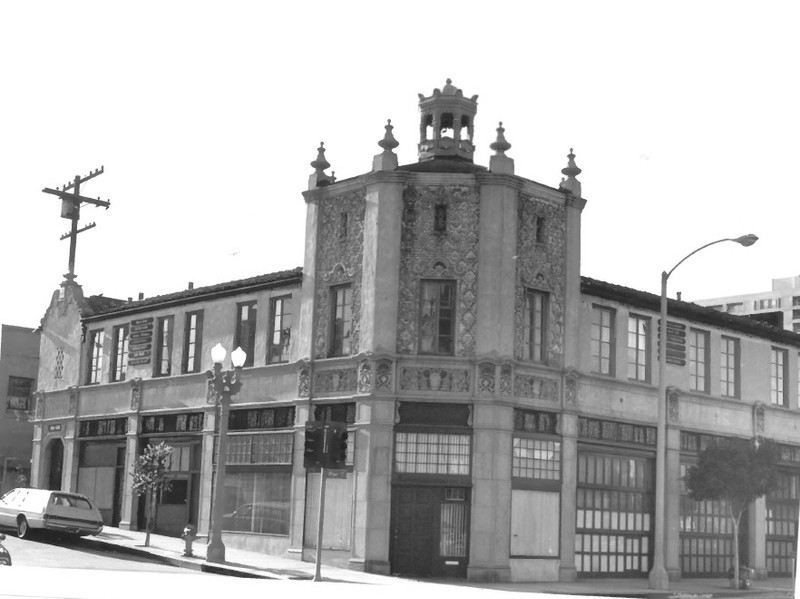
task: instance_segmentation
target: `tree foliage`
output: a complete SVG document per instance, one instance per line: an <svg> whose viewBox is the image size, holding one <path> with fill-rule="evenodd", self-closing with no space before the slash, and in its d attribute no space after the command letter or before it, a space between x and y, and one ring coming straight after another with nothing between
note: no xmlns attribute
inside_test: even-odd
<svg viewBox="0 0 800 599"><path fill-rule="evenodd" d="M132 475L133 479L132 491L138 496L146 496L146 535L145 546L149 546L152 520L154 512L157 507L157 500L160 493L169 490L171 485L167 476L171 454L174 448L162 442L157 445L148 444L141 455L137 458Z"/></svg>
<svg viewBox="0 0 800 599"><path fill-rule="evenodd" d="M777 464L780 457L779 449L773 441L767 440L757 442L745 439L730 438L722 440L709 446L701 452L698 463L689 468L684 479L691 498L697 501L712 500L724 501L727 505L728 514L733 524L734 560L734 581L739 581L739 559L738 534L740 519L745 510L757 499L774 490L777 486Z"/></svg>

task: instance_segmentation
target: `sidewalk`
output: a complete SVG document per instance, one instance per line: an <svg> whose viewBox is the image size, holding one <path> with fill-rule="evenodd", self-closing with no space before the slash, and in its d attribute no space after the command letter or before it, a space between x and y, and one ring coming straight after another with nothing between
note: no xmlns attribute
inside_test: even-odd
<svg viewBox="0 0 800 599"><path fill-rule="evenodd" d="M323 564L321 571L323 580L394 586L408 584L438 584L509 592L546 593L592 597L647 597L653 599L717 599L728 597L785 599L794 597L792 578L776 578L753 582L751 590L737 591L729 588L727 578L688 578L670 584L669 591L653 591L648 588L647 579L597 579L568 582L482 583L456 579L416 580L376 575ZM206 563L206 538L200 539L193 544L194 557L183 557L185 545L183 539L151 534L150 547L144 547L145 532L131 531L106 526L98 536L83 537L84 542L135 555L148 556L165 564L207 572L243 577L283 580L311 580L315 572L315 563L230 548L226 548L226 564Z"/></svg>

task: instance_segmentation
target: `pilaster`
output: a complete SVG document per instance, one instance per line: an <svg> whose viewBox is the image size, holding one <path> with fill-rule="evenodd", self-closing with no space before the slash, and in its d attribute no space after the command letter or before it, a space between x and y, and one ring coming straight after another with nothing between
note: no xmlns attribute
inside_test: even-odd
<svg viewBox="0 0 800 599"><path fill-rule="evenodd" d="M214 469L213 461L214 447L214 432L217 418L215 409L211 407L206 409L204 416L204 425L202 433L200 487L199 492L197 526L198 534L208 534L210 527L212 484Z"/></svg>
<svg viewBox="0 0 800 599"><path fill-rule="evenodd" d="M665 566L669 581L676 581L681 579L680 555L680 533L679 529L680 519L681 488L680 473L680 429L667 425L666 448L665 490L664 553Z"/></svg>
<svg viewBox="0 0 800 599"><path fill-rule="evenodd" d="M559 581L568 582L576 580L575 555L574 551L575 543L578 452L577 448L578 428L578 418L576 414L562 413L560 417L562 445L561 473L562 483L561 491L560 554Z"/></svg>
<svg viewBox="0 0 800 599"><path fill-rule="evenodd" d="M305 252L303 272L303 280L300 301L296 342L292 343L294 360L313 358L314 328L314 303L316 283L315 279L318 238L318 205L313 201L307 201L307 208L305 238Z"/></svg>
<svg viewBox="0 0 800 599"><path fill-rule="evenodd" d="M748 548L747 546L748 560L747 565L755 569L755 579L766 579L768 574L766 560L766 522L767 518L766 497L760 497L754 501L748 509ZM740 547L740 556L742 552Z"/></svg>
<svg viewBox="0 0 800 599"><path fill-rule="evenodd" d="M581 236L581 214L585 203L583 199L567 194L566 201L566 234L565 279L564 286L565 292L564 323L579 323L581 299L580 286ZM580 366L579 346L581 331L579 325L564 326L564 366L568 368Z"/></svg>
<svg viewBox="0 0 800 599"><path fill-rule="evenodd" d="M119 528L126 530L138 530L137 518L138 504L138 497L133 494L133 476L129 473L132 473L138 456L138 413L128 417L128 422L126 438L125 464L121 516Z"/></svg>

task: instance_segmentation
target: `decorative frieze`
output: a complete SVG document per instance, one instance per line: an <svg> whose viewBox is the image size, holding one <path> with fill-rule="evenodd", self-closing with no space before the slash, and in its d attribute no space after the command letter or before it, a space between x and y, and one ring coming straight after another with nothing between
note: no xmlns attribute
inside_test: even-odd
<svg viewBox="0 0 800 599"><path fill-rule="evenodd" d="M469 371L465 369L419 368L401 368L400 384L401 390L408 391L468 392L470 388L470 380Z"/></svg>
<svg viewBox="0 0 800 599"><path fill-rule="evenodd" d="M301 367L298 373L298 397L309 397L310 389L310 371L309 367Z"/></svg>
<svg viewBox="0 0 800 599"><path fill-rule="evenodd" d="M314 372L314 390L315 396L331 393L351 392L355 392L357 387L357 376L355 367L346 369L326 370L318 370Z"/></svg>
<svg viewBox="0 0 800 599"><path fill-rule="evenodd" d="M525 359L524 353L525 291L530 288L548 293L548 309L546 349L547 363L556 366L560 365L563 356L566 243L566 216L564 207L556 205L539 198L522 195L518 196L517 278L515 305L515 324L514 357L520 360Z"/></svg>
<svg viewBox="0 0 800 599"><path fill-rule="evenodd" d="M69 399L69 410L68 414L71 416L76 416L77 414L79 395L79 387L76 385L68 387Z"/></svg>
<svg viewBox="0 0 800 599"><path fill-rule="evenodd" d="M678 423L680 419L680 401L678 389L671 386L667 388L667 417L669 423L674 424Z"/></svg>
<svg viewBox="0 0 800 599"><path fill-rule="evenodd" d="M485 362L478 365L478 393L482 396L495 396L496 367L495 364L489 362Z"/></svg>
<svg viewBox="0 0 800 599"><path fill-rule="evenodd" d="M512 393L512 368L510 364L502 364L500 371L500 394L504 396L510 396Z"/></svg>
<svg viewBox="0 0 800 599"><path fill-rule="evenodd" d="M569 370L565 376L565 390L564 401L566 406L573 407L577 406L577 392L579 375L577 371L573 370Z"/></svg>
<svg viewBox="0 0 800 599"><path fill-rule="evenodd" d="M131 397L130 406L132 411L138 411L141 404L141 399L143 388L142 377L136 377L130 380L131 393Z"/></svg>
<svg viewBox="0 0 800 599"><path fill-rule="evenodd" d="M521 397L543 399L553 401L559 401L559 386L557 380L533 375L521 375L517 374L514 379L514 394Z"/></svg>
<svg viewBox="0 0 800 599"><path fill-rule="evenodd" d="M456 307L455 356L473 356L475 351L476 333L478 249L479 213L480 199L477 187L458 185L441 185L437 186L408 186L405 190L401 237L400 291L398 307L397 352L403 354L416 354L418 346L419 283L421 279L455 279L457 288ZM434 214L437 205L446 209L446 230L437 232L434 227Z"/></svg>
<svg viewBox="0 0 800 599"><path fill-rule="evenodd" d="M536 433L558 434L559 415L556 413L528 410L514 409L514 431Z"/></svg>
<svg viewBox="0 0 800 599"><path fill-rule="evenodd" d="M372 389L372 368L370 363L365 360L359 365L358 376L358 393L369 393Z"/></svg>
<svg viewBox="0 0 800 599"><path fill-rule="evenodd" d="M385 359L376 361L375 387L377 391L391 391L393 386L392 375L392 361Z"/></svg>
<svg viewBox="0 0 800 599"><path fill-rule="evenodd" d="M761 402L756 402L753 406L753 425L754 435L757 439L763 437L765 433L765 420L766 406Z"/></svg>
<svg viewBox="0 0 800 599"><path fill-rule="evenodd" d="M578 421L579 427L579 437L584 438L646 446L655 448L657 431L655 427L638 425L598 419L579 417Z"/></svg>

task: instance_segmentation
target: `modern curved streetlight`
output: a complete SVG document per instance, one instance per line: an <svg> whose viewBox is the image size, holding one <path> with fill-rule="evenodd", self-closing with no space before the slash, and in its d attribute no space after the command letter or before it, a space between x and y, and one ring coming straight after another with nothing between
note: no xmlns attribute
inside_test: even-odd
<svg viewBox="0 0 800 599"><path fill-rule="evenodd" d="M219 419L219 438L217 446L216 475L213 498L211 521L211 531L205 559L210 562L219 563L225 563L225 546L222 540L222 519L226 470L228 418L231 396L237 394L241 387L241 371L247 356L246 352L239 347L231 353L231 362L234 369L223 372L221 368L227 353L222 344L218 343L211 350L212 361L214 365L212 370L207 371L208 378L212 381L219 409L218 413Z"/></svg>
<svg viewBox="0 0 800 599"><path fill-rule="evenodd" d="M667 589L669 580L664 561L664 543L666 452L666 349L667 327L667 281L676 268L691 256L708 247L722 242L731 241L746 247L753 245L758 239L756 235L749 234L735 238L724 238L706 244L689 253L669 270L662 272L661 279L660 319L661 332L659 338L659 365L658 374L659 382L656 469L656 492L653 566L649 574L650 589Z"/></svg>

